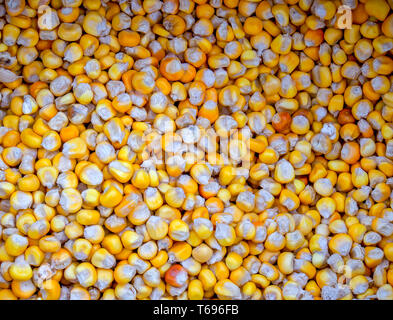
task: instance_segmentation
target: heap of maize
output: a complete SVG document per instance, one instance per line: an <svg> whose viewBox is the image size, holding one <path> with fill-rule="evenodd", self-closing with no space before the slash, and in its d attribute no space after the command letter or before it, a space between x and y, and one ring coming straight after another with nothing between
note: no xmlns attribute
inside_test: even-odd
<svg viewBox="0 0 393 320"><path fill-rule="evenodd" d="M393 299L393 0L8 0L0 0L0 300L31 299L35 300L184 299L320 300Z"/></svg>

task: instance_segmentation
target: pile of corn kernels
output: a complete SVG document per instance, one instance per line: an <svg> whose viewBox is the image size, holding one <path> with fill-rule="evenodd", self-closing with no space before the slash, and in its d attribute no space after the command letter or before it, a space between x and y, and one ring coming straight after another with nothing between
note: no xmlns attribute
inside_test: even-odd
<svg viewBox="0 0 393 320"><path fill-rule="evenodd" d="M0 1L0 299L92 299L225 299L280 300L393 299L393 0L9 0Z"/></svg>

